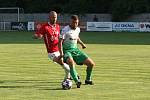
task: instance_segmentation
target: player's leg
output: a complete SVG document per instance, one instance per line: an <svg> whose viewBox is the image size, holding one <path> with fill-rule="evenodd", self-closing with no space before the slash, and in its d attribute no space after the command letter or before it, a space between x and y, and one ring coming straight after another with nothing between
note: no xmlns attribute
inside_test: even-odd
<svg viewBox="0 0 150 100"><path fill-rule="evenodd" d="M66 61L70 68L70 73L74 81L77 82L78 80L77 73L75 68L75 64L73 58L69 57L67 59L67 61Z"/></svg>
<svg viewBox="0 0 150 100"><path fill-rule="evenodd" d="M70 73L77 86L77 88L80 88L81 83L79 79L78 78L77 72L75 68L75 63L72 57L68 57L67 59L67 63L70 67Z"/></svg>
<svg viewBox="0 0 150 100"><path fill-rule="evenodd" d="M54 61L61 65L65 72L65 74L64 81L66 79L70 79L71 78L70 73L70 69L69 65L63 62L63 60L60 60L57 56L56 58L55 56Z"/></svg>
<svg viewBox="0 0 150 100"><path fill-rule="evenodd" d="M76 54L79 56L75 56L74 61L75 59L75 62L79 65L83 65L83 64L87 66L86 73L86 78L85 83L88 84L93 84L91 79L92 71L93 67L95 64L92 59L89 58L88 55L78 49L76 49Z"/></svg>
<svg viewBox="0 0 150 100"><path fill-rule="evenodd" d="M70 69L69 65L63 62L63 60L60 60L57 56L56 58L55 56L54 61L61 65L65 72L65 76L64 80L69 79L71 78L70 73Z"/></svg>
<svg viewBox="0 0 150 100"><path fill-rule="evenodd" d="M62 62L58 57L60 54L59 52L55 52L53 53L49 53L48 56L50 59L57 63L61 65L65 72L65 76L64 79L70 78L70 69L68 64Z"/></svg>
<svg viewBox="0 0 150 100"><path fill-rule="evenodd" d="M86 77L85 84L88 84L93 85L95 83L93 83L91 78L92 74L93 66L94 68L95 64L93 60L89 58L88 58L82 63L85 64L87 66L86 73Z"/></svg>

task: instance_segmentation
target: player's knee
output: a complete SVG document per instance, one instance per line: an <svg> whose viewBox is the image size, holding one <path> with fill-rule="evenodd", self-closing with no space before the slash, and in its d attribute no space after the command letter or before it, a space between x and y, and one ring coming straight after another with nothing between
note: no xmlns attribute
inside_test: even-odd
<svg viewBox="0 0 150 100"><path fill-rule="evenodd" d="M57 64L63 65L63 61L56 59L55 59L52 61L59 63Z"/></svg>
<svg viewBox="0 0 150 100"><path fill-rule="evenodd" d="M95 65L95 63L93 62L88 62L86 65L89 67L94 67Z"/></svg>
<svg viewBox="0 0 150 100"><path fill-rule="evenodd" d="M90 59L87 59L85 63L87 66L94 67L95 65L94 61Z"/></svg>
<svg viewBox="0 0 150 100"><path fill-rule="evenodd" d="M72 66L76 64L72 61L71 60L68 64Z"/></svg>
<svg viewBox="0 0 150 100"><path fill-rule="evenodd" d="M63 65L64 64L63 60L59 60L60 64Z"/></svg>
<svg viewBox="0 0 150 100"><path fill-rule="evenodd" d="M68 58L67 61L68 64L72 66L75 64L73 59Z"/></svg>
<svg viewBox="0 0 150 100"><path fill-rule="evenodd" d="M63 62L60 61L59 64L62 65L63 65Z"/></svg>
<svg viewBox="0 0 150 100"><path fill-rule="evenodd" d="M95 65L96 64L92 61L90 64L91 67L94 67Z"/></svg>

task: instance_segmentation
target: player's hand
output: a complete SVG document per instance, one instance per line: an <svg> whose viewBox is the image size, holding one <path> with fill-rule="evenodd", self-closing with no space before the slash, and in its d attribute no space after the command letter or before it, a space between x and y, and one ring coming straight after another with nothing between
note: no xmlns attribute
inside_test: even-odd
<svg viewBox="0 0 150 100"><path fill-rule="evenodd" d="M82 49L85 49L86 47L86 45L84 43L82 46Z"/></svg>
<svg viewBox="0 0 150 100"><path fill-rule="evenodd" d="M35 34L31 37L34 39L38 39L38 35L36 34Z"/></svg>
<svg viewBox="0 0 150 100"><path fill-rule="evenodd" d="M31 37L34 39L41 39L42 37L42 35L35 34Z"/></svg>

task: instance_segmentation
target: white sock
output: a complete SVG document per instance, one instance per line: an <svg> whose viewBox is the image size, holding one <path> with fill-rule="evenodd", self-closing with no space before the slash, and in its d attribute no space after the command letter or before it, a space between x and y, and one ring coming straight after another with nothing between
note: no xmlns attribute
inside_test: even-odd
<svg viewBox="0 0 150 100"><path fill-rule="evenodd" d="M65 78L64 79L70 78L70 68L68 64L64 63L64 65L62 66L65 71Z"/></svg>
<svg viewBox="0 0 150 100"><path fill-rule="evenodd" d="M70 68L68 64L66 64L65 62L63 66L66 71L70 72Z"/></svg>

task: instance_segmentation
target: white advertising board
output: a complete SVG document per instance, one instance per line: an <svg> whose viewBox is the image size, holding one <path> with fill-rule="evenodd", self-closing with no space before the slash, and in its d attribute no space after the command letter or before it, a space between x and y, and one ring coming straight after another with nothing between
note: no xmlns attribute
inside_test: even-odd
<svg viewBox="0 0 150 100"><path fill-rule="evenodd" d="M140 32L150 32L150 22L141 22L139 26L140 26Z"/></svg>
<svg viewBox="0 0 150 100"><path fill-rule="evenodd" d="M112 31L112 22L87 22L87 31Z"/></svg>
<svg viewBox="0 0 150 100"><path fill-rule="evenodd" d="M34 27L34 22L28 22L28 27L27 25L28 31L32 31L35 30Z"/></svg>

